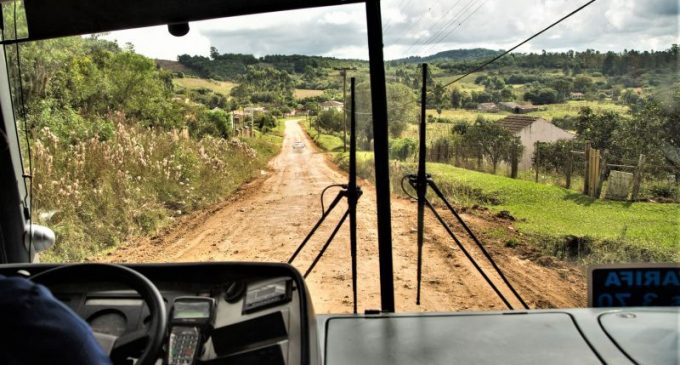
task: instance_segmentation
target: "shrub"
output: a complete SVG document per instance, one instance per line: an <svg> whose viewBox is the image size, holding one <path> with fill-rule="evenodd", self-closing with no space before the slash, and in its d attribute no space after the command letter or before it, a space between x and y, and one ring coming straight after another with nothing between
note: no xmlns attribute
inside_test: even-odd
<svg viewBox="0 0 680 365"><path fill-rule="evenodd" d="M409 138L399 138L390 140L390 157L394 159L401 160L406 160L410 156L415 153L417 148L417 144L416 140Z"/></svg>

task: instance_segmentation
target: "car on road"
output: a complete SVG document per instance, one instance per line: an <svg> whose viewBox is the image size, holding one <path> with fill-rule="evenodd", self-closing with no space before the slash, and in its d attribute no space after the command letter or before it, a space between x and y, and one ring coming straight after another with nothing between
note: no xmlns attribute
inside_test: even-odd
<svg viewBox="0 0 680 365"><path fill-rule="evenodd" d="M304 142L297 140L299 141L294 142L293 147L294 150L298 151L302 151L305 147L305 146Z"/></svg>

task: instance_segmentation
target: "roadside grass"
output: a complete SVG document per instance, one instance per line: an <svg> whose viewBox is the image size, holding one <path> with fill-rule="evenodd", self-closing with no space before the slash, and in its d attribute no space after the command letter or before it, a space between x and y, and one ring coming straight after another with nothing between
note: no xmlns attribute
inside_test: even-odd
<svg viewBox="0 0 680 365"><path fill-rule="evenodd" d="M294 98L297 99L301 99L323 95L324 91L323 90L303 89L295 89L294 92Z"/></svg>
<svg viewBox="0 0 680 365"><path fill-rule="evenodd" d="M210 90L216 93L219 93L225 96L229 96L231 91L237 84L231 82L225 81L219 81L207 79L185 77L183 78L174 78L173 82L177 85L190 90L205 88Z"/></svg>
<svg viewBox="0 0 680 365"><path fill-rule="evenodd" d="M559 244L567 244L570 236L589 243L590 259L599 262L647 261L680 261L680 204L636 203L609 201L592 199L574 191L555 186L514 179L457 168L448 164L428 164L428 169L439 182L448 197L459 204L468 205L472 203L485 205L493 211L507 210L519 221L514 224L520 231L533 236L544 249L559 253Z"/></svg>
<svg viewBox="0 0 680 365"><path fill-rule="evenodd" d="M330 152L342 152L343 148L343 141L341 137L333 134L328 134L323 131L319 134L316 129L315 129L306 122L304 121L300 121L300 125L303 129L310 137L318 147L325 151Z"/></svg>
<svg viewBox="0 0 680 365"><path fill-rule="evenodd" d="M61 141L50 131L45 129L38 132L33 142L34 180L34 197L36 223L48 226L55 231L57 238L55 245L39 255L42 262L80 262L111 250L135 237L153 235L177 217L209 205L233 193L240 185L257 176L267 163L280 149L281 137L271 134L258 137L229 140L207 136L199 140L186 137L176 131L165 131L142 128L133 122L117 121L115 133L106 141L91 139L72 144Z"/></svg>
<svg viewBox="0 0 680 365"><path fill-rule="evenodd" d="M547 254L585 264L635 262L680 262L680 204L667 204L640 202L633 203L591 199L577 192L552 185L546 185L463 169L440 163L428 163L428 169L446 196L454 205L468 207L483 206L494 212L507 211L517 220L512 224L525 241ZM391 186L393 193L404 196L399 184L403 175L416 172L417 164L391 161ZM362 177L374 181L372 152L362 152L357 155L357 172ZM346 154L338 154L334 160L343 169L348 169L348 158ZM432 202L438 200L431 195Z"/></svg>

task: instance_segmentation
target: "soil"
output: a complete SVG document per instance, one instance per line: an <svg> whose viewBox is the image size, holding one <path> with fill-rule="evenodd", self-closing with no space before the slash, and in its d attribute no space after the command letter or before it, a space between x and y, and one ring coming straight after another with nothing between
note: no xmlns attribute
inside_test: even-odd
<svg viewBox="0 0 680 365"><path fill-rule="evenodd" d="M269 162L269 171L261 171L261 176L247 184L227 200L201 211L179 218L173 225L157 236L133 241L102 257L100 261L119 262L265 261L270 262L286 262L320 217L320 191L329 184L346 182L346 175L330 162L326 155L318 151L296 121L287 121L281 153ZM410 200L392 197L392 228L396 309L400 312L480 310L500 310L506 308L477 271L431 214L426 214L422 294L421 304L416 306L416 204ZM532 308L578 307L586 305L585 279L581 271L573 265L540 255L513 229L511 220L497 217L481 208L461 214L473 231L477 232L488 250L519 293ZM352 311L352 298L348 224L345 223L321 260L306 280L313 297L316 313L343 313ZM358 310L380 309L380 294L376 221L375 189L369 182L360 181L364 193L358 204ZM343 200L296 259L293 265L303 273L314 258L344 212L346 205ZM457 226L450 215L440 209L466 247L516 308L521 308L472 242L464 237L463 230ZM327 206L338 191L330 188L325 197ZM293 146L298 141L302 141L306 147Z"/></svg>

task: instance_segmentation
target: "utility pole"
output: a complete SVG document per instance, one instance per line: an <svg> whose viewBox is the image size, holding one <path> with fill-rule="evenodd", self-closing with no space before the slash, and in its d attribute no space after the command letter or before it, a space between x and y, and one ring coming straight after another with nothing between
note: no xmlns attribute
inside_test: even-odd
<svg viewBox="0 0 680 365"><path fill-rule="evenodd" d="M337 67L333 70L338 70L343 78L343 152L347 152L346 151L347 121L346 94L346 89L347 71L353 71L357 69L353 67Z"/></svg>

